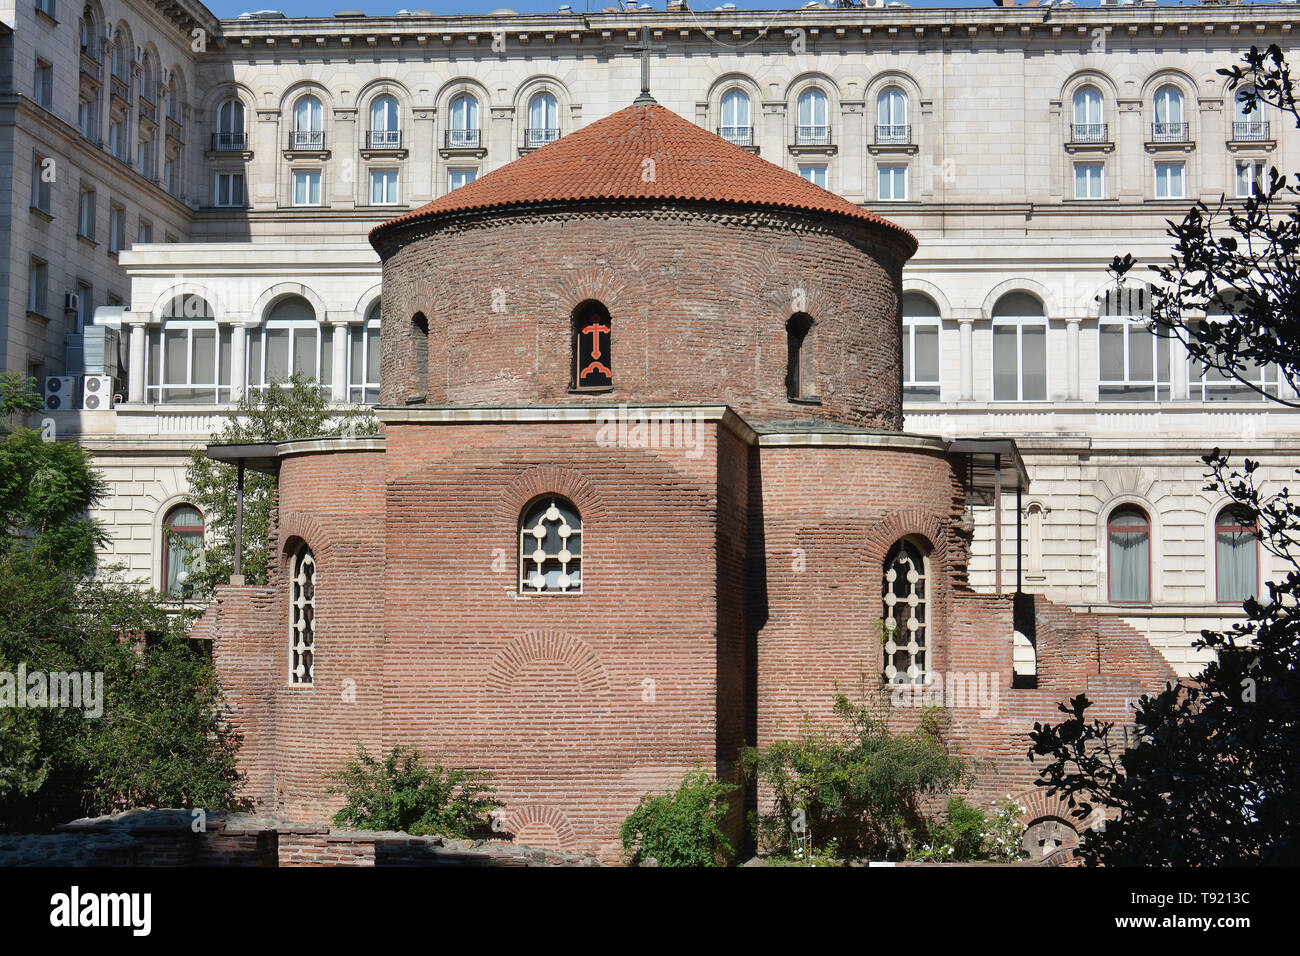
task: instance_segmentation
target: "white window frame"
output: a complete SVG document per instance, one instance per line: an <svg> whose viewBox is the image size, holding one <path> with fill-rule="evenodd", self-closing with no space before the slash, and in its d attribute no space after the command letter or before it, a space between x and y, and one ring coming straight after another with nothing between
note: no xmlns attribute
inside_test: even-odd
<svg viewBox="0 0 1300 956"><path fill-rule="evenodd" d="M1099 89L1095 85L1087 84L1074 91L1072 102L1073 124L1077 126L1100 125L1104 122L1102 118L1104 111L1104 99Z"/></svg>
<svg viewBox="0 0 1300 956"><path fill-rule="evenodd" d="M267 337L265 333L268 329L289 329L289 334L287 349L288 365L285 378L300 370L306 378L314 380L320 388L327 389L331 386L323 382L322 374L326 366L322 360L326 337L319 318L307 319L276 319L266 318L260 326L252 331L256 332L259 361L259 381L254 382L249 375L249 350L247 346L244 373L246 391L263 391L268 388L266 355L267 349ZM298 369L293 365L296 352L296 346L299 335L310 331L316 337L316 346L314 350L315 370Z"/></svg>
<svg viewBox="0 0 1300 956"><path fill-rule="evenodd" d="M828 188L829 180L829 168L827 164L823 163L816 163L814 164L800 164L798 168L799 175L804 179L823 188ZM816 181L819 173L822 182Z"/></svg>
<svg viewBox="0 0 1300 956"><path fill-rule="evenodd" d="M753 140L752 101L747 91L739 87L732 87L724 92L720 102L720 126L722 138L743 145L751 145Z"/></svg>
<svg viewBox="0 0 1300 956"><path fill-rule="evenodd" d="M1185 161L1170 161L1166 162L1155 162L1153 166L1155 175L1155 199L1185 199L1187 192L1187 165ZM1176 194L1169 192L1170 174L1174 168L1180 170L1179 179L1180 191ZM1162 187L1166 191L1162 195ZM1162 177L1162 167L1165 171Z"/></svg>
<svg viewBox="0 0 1300 956"><path fill-rule="evenodd" d="M1253 196L1255 187L1263 188L1262 184L1266 181L1263 161L1258 159L1239 159L1234 164L1236 192L1237 198L1249 198ZM1243 168L1250 171L1244 191L1242 174Z"/></svg>
<svg viewBox="0 0 1300 956"><path fill-rule="evenodd" d="M557 97L549 91L539 91L530 98L528 108L528 141L526 145L530 148L546 145L559 137L559 114Z"/></svg>
<svg viewBox="0 0 1300 956"><path fill-rule="evenodd" d="M1077 162L1073 164L1074 178L1074 199L1081 200L1095 201L1105 198L1105 162ZM1095 190L1092 189L1093 177L1090 172L1086 177L1088 188L1088 194L1080 195L1079 171L1091 171L1095 169L1097 175L1095 179L1096 186ZM1095 191L1095 195L1090 194Z"/></svg>
<svg viewBox="0 0 1300 956"><path fill-rule="evenodd" d="M369 187L369 205L397 205L400 201L400 174L398 169L393 167L370 168ZM376 177L383 177L378 181L383 183L382 198L377 201L375 197ZM391 187L389 183L389 177L391 177Z"/></svg>
<svg viewBox="0 0 1300 956"><path fill-rule="evenodd" d="M449 192L476 180L478 172L477 167L456 167L448 169L448 192ZM462 176L467 175L470 177L459 183L454 182L458 175Z"/></svg>
<svg viewBox="0 0 1300 956"><path fill-rule="evenodd" d="M291 178L292 190L292 205L295 207L310 208L322 206L323 188L323 171L319 169L293 169ZM299 187L300 177L304 177L308 201L299 202ZM311 182L314 176L315 190L315 201L310 201L312 192Z"/></svg>
<svg viewBox="0 0 1300 956"><path fill-rule="evenodd" d="M823 145L829 143L830 138L829 121L829 96L819 87L813 86L801 92L796 102L796 134L795 145Z"/></svg>
<svg viewBox="0 0 1300 956"><path fill-rule="evenodd" d="M361 325L347 325L347 335L345 344L348 386L348 401L357 404L377 404L378 400L379 381L366 381L371 354L372 338L366 332L380 333L380 317L374 312ZM360 380L358 381L352 361L354 337L360 336L361 346L361 357ZM366 399L366 392L373 392L376 400L370 403ZM377 336L373 339L374 348L380 348L380 343Z"/></svg>
<svg viewBox="0 0 1300 956"><path fill-rule="evenodd" d="M245 173L241 171L214 172L213 206L228 208L242 208L247 204ZM239 182L240 197L238 202L226 201L227 197L233 197L233 188L236 178ZM223 179L227 188L223 191Z"/></svg>
<svg viewBox="0 0 1300 956"><path fill-rule="evenodd" d="M1105 402L1144 401L1168 401L1172 394L1173 336L1158 336L1146 317L1138 315L1101 315L1098 320L1098 400ZM1119 327L1122 331L1122 362L1125 376L1121 379L1105 378L1103 370L1104 363L1102 330L1106 327ZM1133 377L1131 343L1134 336L1149 336L1152 341L1152 371L1150 377ZM1106 386L1145 387L1151 393L1144 398L1106 394ZM1163 349L1165 366L1161 369L1161 353Z"/></svg>
<svg viewBox="0 0 1300 956"><path fill-rule="evenodd" d="M921 388L934 389L936 393L935 398L922 400L938 400L941 387L942 369L942 343L943 337L941 316L903 316L903 331L904 395L906 399L908 388ZM923 327L935 329L936 367L936 377L933 381L916 379L916 330Z"/></svg>
<svg viewBox="0 0 1300 956"><path fill-rule="evenodd" d="M907 201L910 197L910 180L908 164L904 163L882 163L877 165L877 177L878 199L882 201ZM901 170L902 196L895 195L893 186L899 177L895 175ZM891 187L889 197L882 194L887 172Z"/></svg>
<svg viewBox="0 0 1300 956"><path fill-rule="evenodd" d="M223 331L228 337L232 335L230 325L220 325L215 318L196 317L192 318L170 318L150 329L150 335L156 335L157 363L151 372L147 386L148 401L152 404L167 404L166 397L169 390L198 391L211 390L210 402L216 404L229 403L232 399L232 387L229 381L222 383L220 374L223 344ZM184 381L169 381L165 378L167 341L169 333L174 334L184 333L186 341L186 365ZM196 366L194 334L196 330L214 332L214 361L208 381L195 381ZM225 346L231 349L231 360L233 363L233 342L228 338ZM231 368L229 377L233 378L235 371Z"/></svg>
<svg viewBox="0 0 1300 956"><path fill-rule="evenodd" d="M1046 401L1051 393L1048 387L1049 373L1048 363L1050 358L1048 345L1049 331L1049 322L1045 316L1006 316L993 319L992 327L995 331L999 327L1016 327L1016 374L1017 393L1015 399L996 396L996 371L997 337L994 331L992 345L993 361L991 365L994 375L993 382L994 402L1027 402ZM1044 395L1040 398L1025 398L1024 331L1027 326L1041 327L1043 331L1044 377Z"/></svg>

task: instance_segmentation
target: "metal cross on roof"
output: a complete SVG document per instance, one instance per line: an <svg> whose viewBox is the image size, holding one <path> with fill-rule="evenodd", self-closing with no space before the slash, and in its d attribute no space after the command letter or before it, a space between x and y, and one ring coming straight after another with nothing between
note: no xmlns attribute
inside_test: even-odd
<svg viewBox="0 0 1300 956"><path fill-rule="evenodd" d="M624 49L630 52L639 52L641 56L641 93L634 101L633 105L657 104L657 101L650 95L649 76L649 54L653 51L667 50L667 44L652 44L650 40L650 31L648 25L643 24L641 30L641 38L638 44L625 44Z"/></svg>

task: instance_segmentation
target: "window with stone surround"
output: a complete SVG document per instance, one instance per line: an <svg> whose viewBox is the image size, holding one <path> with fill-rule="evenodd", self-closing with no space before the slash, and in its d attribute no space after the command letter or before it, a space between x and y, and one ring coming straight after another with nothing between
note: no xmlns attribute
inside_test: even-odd
<svg viewBox="0 0 1300 956"><path fill-rule="evenodd" d="M582 588L582 523L578 510L569 500L556 495L546 495L536 499L525 508L521 516L519 532L520 594L567 594L580 593Z"/></svg>
<svg viewBox="0 0 1300 956"><path fill-rule="evenodd" d="M1256 536L1257 524L1248 514L1231 505L1219 511L1215 524L1215 548L1216 600L1221 603L1240 604L1258 594L1258 545Z"/></svg>
<svg viewBox="0 0 1300 956"><path fill-rule="evenodd" d="M940 341L941 321L938 307L929 297L919 292L904 293L902 305L903 329L904 400L938 401L940 396Z"/></svg>
<svg viewBox="0 0 1300 956"><path fill-rule="evenodd" d="M612 320L608 311L602 303L595 300L582 303L574 312L572 320L573 390L604 390L612 387Z"/></svg>
<svg viewBox="0 0 1300 956"><path fill-rule="evenodd" d="M333 339L331 335L322 335L320 323L310 302L298 295L287 295L277 300L267 312L262 326L250 334L246 350L247 386L250 391L257 392L269 387L272 382L285 383L295 372L324 386L331 384L333 361Z"/></svg>
<svg viewBox="0 0 1300 956"><path fill-rule="evenodd" d="M1102 299L1098 321L1099 397L1102 401L1168 401L1171 396L1171 362L1173 339L1169 334L1153 327L1150 321L1150 289L1144 284L1108 289Z"/></svg>
<svg viewBox="0 0 1300 956"><path fill-rule="evenodd" d="M311 686L313 682L315 657L314 648L315 632L316 566L311 549L304 544L294 554L291 561L289 587L290 602L289 665L289 681L292 686Z"/></svg>
<svg viewBox="0 0 1300 956"><path fill-rule="evenodd" d="M1123 505L1113 511L1107 520L1108 554L1108 595L1111 603L1149 603L1151 591L1151 522L1145 511L1135 505Z"/></svg>
<svg viewBox="0 0 1300 956"><path fill-rule="evenodd" d="M1031 294L1024 292L1011 292L999 299L992 310L994 401L1042 401L1047 399L1046 372L1046 349L1047 321L1042 303Z"/></svg>
<svg viewBox="0 0 1300 956"><path fill-rule="evenodd" d="M905 538L896 543L888 553L884 567L883 595L884 657L884 678L890 684L924 684L928 667L929 584L928 559L917 544Z"/></svg>
<svg viewBox="0 0 1300 956"><path fill-rule="evenodd" d="M148 335L148 382L145 400L151 403L207 404L228 402L231 398L231 326L218 326L210 305L200 296L188 294L174 297L163 310L163 325L150 328Z"/></svg>
<svg viewBox="0 0 1300 956"><path fill-rule="evenodd" d="M204 531L203 516L197 508L189 504L181 504L170 509L163 520L162 552L161 559L163 591L170 597L185 599L192 595L193 587L190 581L202 551Z"/></svg>

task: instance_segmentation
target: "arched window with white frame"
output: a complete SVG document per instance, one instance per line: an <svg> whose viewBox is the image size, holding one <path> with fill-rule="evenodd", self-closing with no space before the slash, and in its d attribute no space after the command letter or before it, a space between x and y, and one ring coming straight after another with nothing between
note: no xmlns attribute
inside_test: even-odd
<svg viewBox="0 0 1300 956"><path fill-rule="evenodd" d="M323 388L330 386L332 374L333 336L321 334L321 327L312 305L303 296L287 295L277 300L267 312L261 327L250 332L246 349L247 361L247 388L252 392L263 391L273 383L283 384L295 374L316 382Z"/></svg>
<svg viewBox="0 0 1300 956"><path fill-rule="evenodd" d="M1108 595L1111 604L1137 603L1144 604L1151 601L1151 548L1152 532L1150 518L1143 509L1134 505L1121 505L1112 511L1107 521Z"/></svg>
<svg viewBox="0 0 1300 956"><path fill-rule="evenodd" d="M898 86L889 86L880 92L877 98L877 111L876 144L907 144L911 142L911 128L908 121L908 99L906 93Z"/></svg>
<svg viewBox="0 0 1300 956"><path fill-rule="evenodd" d="M290 609L289 620L289 682L291 686L311 686L314 681L316 622L317 569L312 550L303 543L291 556L289 584Z"/></svg>
<svg viewBox="0 0 1300 956"><path fill-rule="evenodd" d="M246 147L246 130L244 105L238 98L232 97L221 102L217 111L217 126L213 148L217 151L243 151Z"/></svg>
<svg viewBox="0 0 1300 956"><path fill-rule="evenodd" d="M194 588L192 577L201 557L204 537L204 519L199 509L190 504L180 504L169 509L163 520L162 527L161 577L163 592L170 598L187 599L192 596Z"/></svg>
<svg viewBox="0 0 1300 956"><path fill-rule="evenodd" d="M1232 140L1238 142L1269 140L1271 133L1271 125L1265 113L1266 104L1259 100L1255 101L1253 108L1247 113L1253 87L1244 87L1237 90L1234 96L1233 113Z"/></svg>
<svg viewBox="0 0 1300 956"><path fill-rule="evenodd" d="M929 589L929 561L919 546L910 539L903 539L893 545L885 559L883 579L884 677L888 684L924 685L930 663L928 655L930 649L929 634L931 604Z"/></svg>
<svg viewBox="0 0 1300 956"><path fill-rule="evenodd" d="M1070 141L1076 143L1103 143L1107 141L1107 125L1103 118L1103 100L1101 92L1093 85L1084 85L1074 92L1072 103L1073 119L1070 130Z"/></svg>
<svg viewBox="0 0 1300 956"><path fill-rule="evenodd" d="M918 292L908 292L903 295L902 306L903 332L904 399L916 401L938 401L940 396L940 352L941 320L938 307L930 297Z"/></svg>
<svg viewBox="0 0 1300 956"><path fill-rule="evenodd" d="M1189 393L1192 400L1205 402L1226 401L1250 402L1265 401L1280 395L1280 371L1276 362L1261 366L1253 362L1242 361L1238 370L1240 376L1253 384L1256 388L1218 368L1206 366L1188 354L1188 367ZM1238 300L1229 292L1226 301L1211 302L1207 307L1204 323L1223 322L1239 308Z"/></svg>
<svg viewBox="0 0 1300 956"><path fill-rule="evenodd" d="M529 504L522 512L519 529L519 586L521 594L576 594L582 591L582 521L577 508L566 498L556 495L543 495Z"/></svg>
<svg viewBox="0 0 1300 956"><path fill-rule="evenodd" d="M380 352L380 303L376 302L361 325L348 325L347 332L348 364L349 371L348 388L348 401L357 404L377 404L379 400Z"/></svg>
<svg viewBox="0 0 1300 956"><path fill-rule="evenodd" d="M1184 95L1178 87L1172 84L1166 84L1158 89L1154 97L1154 122L1152 136L1153 142L1185 142L1188 138L1188 125L1184 111Z"/></svg>
<svg viewBox="0 0 1300 956"><path fill-rule="evenodd" d="M751 115L751 100L747 92L739 88L731 88L724 93L721 100L721 124L717 134L732 144L744 147L753 146L753 125Z"/></svg>
<svg viewBox="0 0 1300 956"><path fill-rule="evenodd" d="M1215 521L1215 582L1216 602L1242 605L1248 598L1257 596L1259 587L1259 552L1256 521L1239 506L1230 505L1220 510Z"/></svg>
<svg viewBox="0 0 1300 956"><path fill-rule="evenodd" d="M1099 397L1101 401L1168 401L1171 397L1171 370L1174 340L1167 330L1156 328L1150 320L1151 289L1143 283L1109 288L1102 297L1098 319Z"/></svg>
<svg viewBox="0 0 1300 956"><path fill-rule="evenodd" d="M320 151L324 149L323 108L320 100L315 95L307 94L299 98L294 105L290 149Z"/></svg>
<svg viewBox="0 0 1300 956"><path fill-rule="evenodd" d="M450 123L447 132L447 148L478 149L481 144L481 135L478 100L473 94L463 93L453 97L450 106Z"/></svg>
<svg viewBox="0 0 1300 956"><path fill-rule="evenodd" d="M1028 292L1010 292L999 299L992 310L994 401L1042 401L1047 399L1046 347L1048 324L1042 303Z"/></svg>
<svg viewBox="0 0 1300 956"><path fill-rule="evenodd" d="M171 299L161 314L162 323L149 329L147 344L148 376L145 399L151 403L178 404L217 404L231 401L231 327L219 325L208 302L199 295L183 294Z"/></svg>
<svg viewBox="0 0 1300 956"><path fill-rule="evenodd" d="M797 120L795 145L829 145L831 140L827 95L820 88L812 87L800 93L797 103Z"/></svg>
<svg viewBox="0 0 1300 956"><path fill-rule="evenodd" d="M539 92L530 99L528 110L528 126L525 132L525 147L530 148L538 148L556 140L560 135L560 125L557 98L549 92Z"/></svg>
<svg viewBox="0 0 1300 956"><path fill-rule="evenodd" d="M370 112L370 127L368 135L368 147L372 149L397 149L401 147L400 111L397 99L391 95L385 94L376 97L371 103Z"/></svg>

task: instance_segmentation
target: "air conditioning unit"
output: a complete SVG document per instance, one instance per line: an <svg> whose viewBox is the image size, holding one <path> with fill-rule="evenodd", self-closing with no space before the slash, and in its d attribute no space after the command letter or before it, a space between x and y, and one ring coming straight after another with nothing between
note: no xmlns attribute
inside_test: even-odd
<svg viewBox="0 0 1300 956"><path fill-rule="evenodd" d="M72 377L54 376L47 376L45 382L45 408L49 410L69 410L74 408L74 393L76 380Z"/></svg>
<svg viewBox="0 0 1300 956"><path fill-rule="evenodd" d="M885 6L886 0L863 0L862 7L870 9L883 9Z"/></svg>
<svg viewBox="0 0 1300 956"><path fill-rule="evenodd" d="M117 382L113 377L104 375L86 375L83 381L83 409L88 411L107 410L114 408Z"/></svg>
<svg viewBox="0 0 1300 956"><path fill-rule="evenodd" d="M76 293L65 293L65 303L64 308L65 312L79 312L79 295Z"/></svg>

